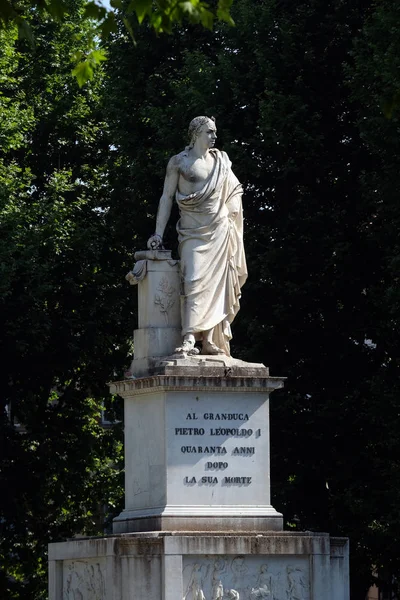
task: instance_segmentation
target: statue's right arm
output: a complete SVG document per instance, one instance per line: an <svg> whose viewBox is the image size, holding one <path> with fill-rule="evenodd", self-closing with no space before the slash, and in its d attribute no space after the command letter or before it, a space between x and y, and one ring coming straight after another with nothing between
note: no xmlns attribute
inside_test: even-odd
<svg viewBox="0 0 400 600"><path fill-rule="evenodd" d="M169 219L176 190L178 186L179 172L179 161L177 156L173 156L170 160L167 166L165 181L162 195L160 199L157 213L156 226L156 231L149 239L147 244L148 248L155 250L156 249L162 247L162 240L165 228Z"/></svg>
<svg viewBox="0 0 400 600"><path fill-rule="evenodd" d="M170 160L167 166L166 174L163 191L159 204L156 223L156 234L163 237L164 231L170 216L175 193L178 187L179 171L179 165L176 155L170 159Z"/></svg>

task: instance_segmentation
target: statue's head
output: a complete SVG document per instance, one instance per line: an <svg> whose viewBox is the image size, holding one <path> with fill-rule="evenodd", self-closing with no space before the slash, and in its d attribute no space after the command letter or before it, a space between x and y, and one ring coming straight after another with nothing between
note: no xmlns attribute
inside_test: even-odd
<svg viewBox="0 0 400 600"><path fill-rule="evenodd" d="M188 148L189 149L193 148L197 138L201 131L203 125L211 123L213 128L215 128L215 118L213 117L210 118L205 116L197 116L190 122L188 130L189 145Z"/></svg>

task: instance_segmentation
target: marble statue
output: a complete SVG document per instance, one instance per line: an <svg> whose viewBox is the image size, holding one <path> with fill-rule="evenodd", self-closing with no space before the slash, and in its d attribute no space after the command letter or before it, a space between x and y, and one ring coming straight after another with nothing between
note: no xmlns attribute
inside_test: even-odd
<svg viewBox="0 0 400 600"><path fill-rule="evenodd" d="M223 354L230 356L229 342L232 336L230 326L239 309L241 289L247 277L247 272L243 241L242 187L231 169L231 163L226 153L214 148L216 137L215 119L201 116L192 120L189 126L189 145L180 153L172 157L168 163L163 191L158 208L155 232L148 241L148 248L154 250L162 248L162 239L175 197L180 213L180 218L177 224L181 274L183 285L182 314L182 344L175 350L179 353L197 354L196 341L202 342L202 354L213 355Z"/></svg>

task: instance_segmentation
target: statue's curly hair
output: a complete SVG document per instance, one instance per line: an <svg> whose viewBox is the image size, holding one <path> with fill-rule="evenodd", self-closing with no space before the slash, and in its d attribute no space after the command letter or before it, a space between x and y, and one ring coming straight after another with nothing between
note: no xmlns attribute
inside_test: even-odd
<svg viewBox="0 0 400 600"><path fill-rule="evenodd" d="M209 121L215 122L215 117L197 116L190 122L188 130L189 146L188 144L187 150L193 148L195 142L200 132L202 126Z"/></svg>

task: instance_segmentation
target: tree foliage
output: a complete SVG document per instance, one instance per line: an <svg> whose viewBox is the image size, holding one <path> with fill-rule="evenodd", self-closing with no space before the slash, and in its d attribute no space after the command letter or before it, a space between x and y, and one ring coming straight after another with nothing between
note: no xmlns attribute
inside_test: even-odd
<svg viewBox="0 0 400 600"><path fill-rule="evenodd" d="M119 9L124 24L134 43L135 41L131 19L133 15L136 23L142 24L145 20L156 33L171 33L173 26L185 22L200 24L205 28L212 29L216 19L233 25L230 9L233 0L218 0L209 4L200 0L111 0L108 9L101 3L91 0L81 4L81 18L86 28L90 27L91 35L86 37L86 46L79 51L75 51L72 58L77 63L72 72L81 86L93 78L94 70L107 58L98 43L99 38L104 40L117 30L117 19L114 10ZM37 16L57 22L66 22L78 3L73 0L2 0L0 4L0 29L6 30L10 27L17 26L19 38L28 40L34 50L36 45L35 28L31 21Z"/></svg>
<svg viewBox="0 0 400 600"><path fill-rule="evenodd" d="M0 139L0 242L1 264L0 302L2 373L1 377L0 448L0 485L3 492L0 499L0 597L5 598L46 598L46 559L47 543L82 533L96 534L104 531L101 505L108 505L106 519L111 506L120 503L122 444L121 431L101 428L101 407L113 408L105 383L113 378L115 366L127 352L123 322L129 308L114 301L125 270L121 250L107 221L108 190L105 158L109 148L106 125L101 117L99 89L101 82L99 78L84 92L69 74L68 57L72 43L79 49L75 34L78 30L84 44L78 11L60 26L39 18L34 22L37 53L34 60L14 30L0 32Z"/></svg>

